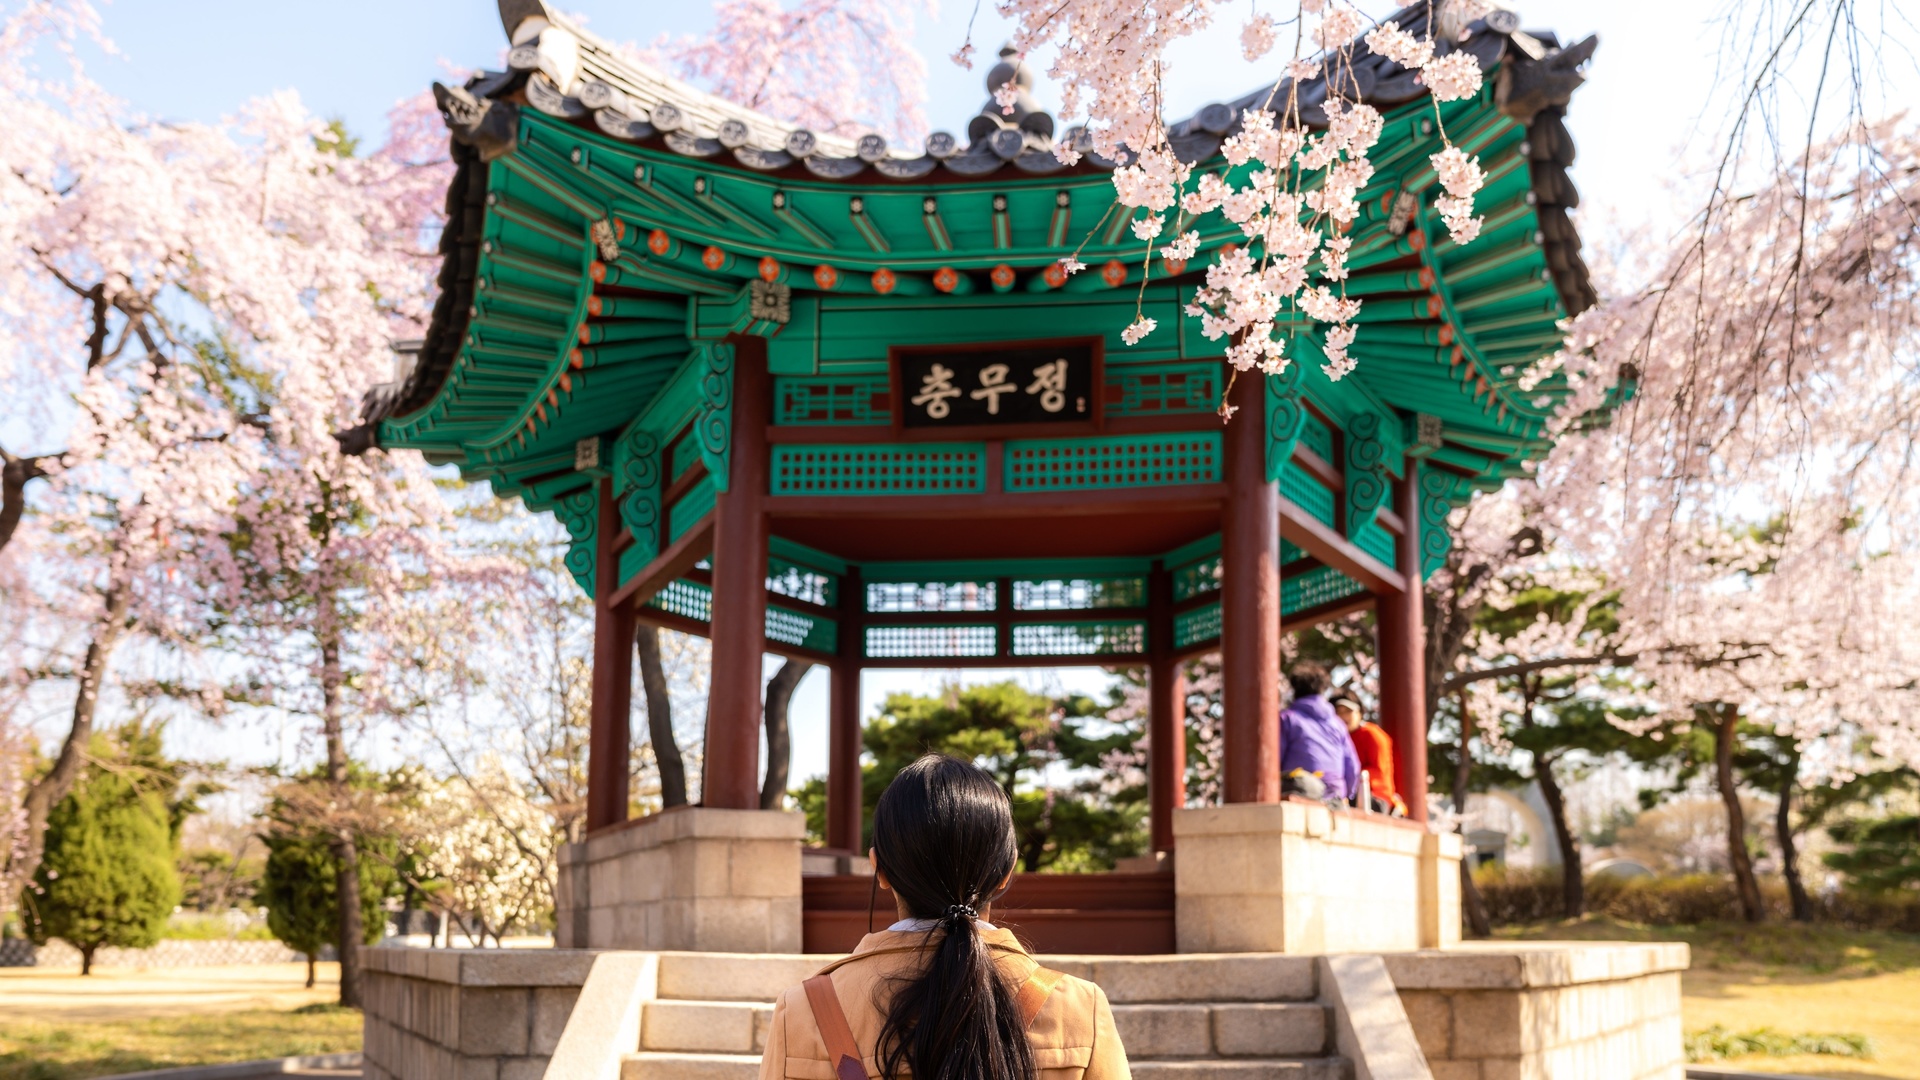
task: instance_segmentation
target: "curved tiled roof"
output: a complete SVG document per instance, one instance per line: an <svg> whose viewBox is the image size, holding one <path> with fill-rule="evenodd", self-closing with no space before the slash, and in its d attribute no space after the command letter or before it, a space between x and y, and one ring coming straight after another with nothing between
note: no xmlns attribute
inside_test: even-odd
<svg viewBox="0 0 1920 1080"><path fill-rule="evenodd" d="M936 133L918 156L905 156L871 136L858 141L819 135L769 118L658 73L573 25L537 0L500 0L502 18L513 44L508 72L483 72L459 88L435 87L454 140L455 175L449 189L439 296L427 337L401 377L368 393L360 426L339 434L349 453L369 448L383 419L411 415L432 401L459 360L475 303L489 209L489 163L514 151L531 133L519 110L540 114L542 131L576 127L631 146L635 152L735 168L742 178L765 177L775 188L787 179L845 183L854 207L914 179L901 196L935 202L926 185L972 180L1002 170L1009 174L1055 174L1075 188L1104 185L1098 178L1116 163L1088 154L1074 167L1061 164L1053 152L1054 122L1022 87L1011 116L989 101L971 121L965 139ZM1577 314L1595 301L1568 212L1579 200L1567 173L1574 147L1563 121L1566 103L1583 78L1578 69L1594 50L1593 38L1563 49L1551 35L1521 32L1510 12L1496 11L1473 25L1462 47L1496 75L1483 101L1524 129L1516 150L1528 170L1523 192L1505 196L1504 222L1531 209L1536 223L1531 238L1564 314ZM1213 157L1247 109L1261 107L1274 91L1268 87L1231 102L1213 104L1169 127L1172 144L1182 159L1198 162ZM1414 74L1356 44L1341 75L1359 95L1390 113L1426 94ZM1299 97L1309 123L1324 120L1325 76L1301 83ZM1394 17L1416 34L1425 30L1428 6L1407 7ZM1020 75L1004 58L987 79L990 87ZM1515 142L1507 142L1501 173L1516 180ZM1475 273L1489 272L1508 261L1492 252ZM864 244L856 243L844 256L857 262Z"/></svg>
<svg viewBox="0 0 1920 1080"><path fill-rule="evenodd" d="M1082 164L1068 167L1054 152L1055 121L1030 98L1027 75L1009 63L1007 52L987 77L988 88L1018 78L1020 94L1011 116L989 101L971 121L964 138L942 131L928 136L919 154L905 153L874 133L851 140L781 122L665 75L567 20L541 0L499 0L501 17L512 44L506 72L482 72L452 94L470 111L484 112L489 101L509 100L627 141L760 171L832 180L872 182L977 178L1007 168L1030 174L1111 169L1118 163L1094 153L1084 128L1062 134L1082 150ZM1490 71L1504 59L1497 88L1503 110L1527 126L1548 262L1570 315L1595 302L1575 232L1565 213L1579 202L1568 172L1575 150L1563 121L1565 105L1583 77L1578 70L1598 43L1593 37L1563 49L1551 34L1523 32L1514 12L1497 10L1467 26L1466 40L1456 45L1438 33L1442 53L1458 47ZM1227 103L1213 103L1168 128L1172 145L1180 159L1194 163L1211 157L1239 127L1243 111L1286 99L1291 89L1284 80ZM1417 73L1371 51L1362 39L1351 46L1349 65L1335 72L1363 100L1390 108L1426 94ZM1304 120L1322 124L1330 80L1325 70L1297 87ZM1446 22L1446 6L1421 3L1400 10L1391 18L1415 35L1424 33L1433 10ZM457 137L467 133L486 152L487 135L464 131L455 109L448 115ZM511 140L510 130L492 136Z"/></svg>

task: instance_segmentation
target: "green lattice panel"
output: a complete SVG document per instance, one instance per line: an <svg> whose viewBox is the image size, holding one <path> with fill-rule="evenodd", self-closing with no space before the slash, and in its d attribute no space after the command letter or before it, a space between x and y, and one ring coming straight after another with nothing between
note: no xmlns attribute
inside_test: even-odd
<svg viewBox="0 0 1920 1080"><path fill-rule="evenodd" d="M716 483L712 476L706 476L684 494L669 510L668 523L669 542L676 540L714 507L717 491Z"/></svg>
<svg viewBox="0 0 1920 1080"><path fill-rule="evenodd" d="M1331 429L1310 410L1304 414L1300 439L1300 443L1331 464L1335 461L1333 447L1334 441Z"/></svg>
<svg viewBox="0 0 1920 1080"><path fill-rule="evenodd" d="M678 579L669 583L649 601L647 605L668 613L703 622L711 622L711 590L705 585Z"/></svg>
<svg viewBox="0 0 1920 1080"><path fill-rule="evenodd" d="M969 626L870 626L865 628L864 655L870 658L923 658L990 657L997 653L997 627L973 625Z"/></svg>
<svg viewBox="0 0 1920 1080"><path fill-rule="evenodd" d="M1219 482L1221 474L1222 440L1218 431L1142 436L1073 439L1011 440L1006 445L1006 486L1008 491L1050 491L1140 487Z"/></svg>
<svg viewBox="0 0 1920 1080"><path fill-rule="evenodd" d="M1317 607L1364 592L1364 586L1330 567L1320 567L1303 573L1283 578L1281 583L1283 620L1286 615Z"/></svg>
<svg viewBox="0 0 1920 1080"><path fill-rule="evenodd" d="M889 380L884 376L826 378L777 378L774 385L774 405L775 423L783 425L819 426L888 424L891 420Z"/></svg>
<svg viewBox="0 0 1920 1080"><path fill-rule="evenodd" d="M837 650L837 625L834 620L795 612L770 605L766 612L766 637L771 640L830 654Z"/></svg>
<svg viewBox="0 0 1920 1080"><path fill-rule="evenodd" d="M837 582L835 576L807 566L771 556L766 581L766 588L772 592L825 607L833 607L837 602Z"/></svg>
<svg viewBox="0 0 1920 1080"><path fill-rule="evenodd" d="M1174 648L1184 648L1199 642L1219 638L1221 631L1221 605L1217 602L1176 614L1174 618Z"/></svg>
<svg viewBox="0 0 1920 1080"><path fill-rule="evenodd" d="M843 445L786 445L773 448L771 490L774 495L908 495L977 493L985 490L985 450L982 444Z"/></svg>
<svg viewBox="0 0 1920 1080"><path fill-rule="evenodd" d="M1366 524L1353 539L1356 545L1389 567L1396 566L1396 538L1376 521Z"/></svg>
<svg viewBox="0 0 1920 1080"><path fill-rule="evenodd" d="M1015 656L1054 656L1141 653L1146 651L1146 626L1137 622L1079 622L1052 624L1018 624L1012 627L1012 651Z"/></svg>
<svg viewBox="0 0 1920 1080"><path fill-rule="evenodd" d="M1307 557L1307 552L1283 538L1281 542L1280 555L1280 561L1283 566Z"/></svg>
<svg viewBox="0 0 1920 1080"><path fill-rule="evenodd" d="M1105 412L1110 416L1154 416L1212 412L1220 403L1220 365L1212 363L1186 363L1131 366L1107 369L1108 398Z"/></svg>
<svg viewBox="0 0 1920 1080"><path fill-rule="evenodd" d="M699 440L695 434L691 433L680 439L671 447L668 464L669 480L677 479L701 459Z"/></svg>
<svg viewBox="0 0 1920 1080"><path fill-rule="evenodd" d="M1176 568L1173 572L1173 582L1174 600L1179 601L1189 599L1202 593L1219 590L1222 577L1222 563L1219 555L1208 558Z"/></svg>
<svg viewBox="0 0 1920 1080"><path fill-rule="evenodd" d="M1280 494L1325 524L1333 527L1335 500L1333 492L1321 484L1294 462L1288 462L1282 471L1279 483Z"/></svg>
<svg viewBox="0 0 1920 1080"><path fill-rule="evenodd" d="M865 610L872 613L925 612L979 612L997 610L997 584L993 582L956 581L952 582L873 582L866 585Z"/></svg>
<svg viewBox="0 0 1920 1080"><path fill-rule="evenodd" d="M1013 582L1015 610L1036 611L1140 607L1146 605L1146 580L1136 577L1084 579L1018 580Z"/></svg>

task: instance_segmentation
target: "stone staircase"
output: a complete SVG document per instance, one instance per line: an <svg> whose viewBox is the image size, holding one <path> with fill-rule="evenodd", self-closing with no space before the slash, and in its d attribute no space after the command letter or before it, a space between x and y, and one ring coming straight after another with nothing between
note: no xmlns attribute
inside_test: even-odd
<svg viewBox="0 0 1920 1080"><path fill-rule="evenodd" d="M1330 1008L1319 1000L1315 962L1307 957L1168 956L1099 958L1048 957L1046 965L1095 982L1107 991L1134 1076L1142 1080L1352 1080L1351 1064L1335 1054ZM662 954L656 995L644 1005L639 1046L623 1058L622 1080L750 1080L756 1076L776 995L814 972L826 958Z"/></svg>

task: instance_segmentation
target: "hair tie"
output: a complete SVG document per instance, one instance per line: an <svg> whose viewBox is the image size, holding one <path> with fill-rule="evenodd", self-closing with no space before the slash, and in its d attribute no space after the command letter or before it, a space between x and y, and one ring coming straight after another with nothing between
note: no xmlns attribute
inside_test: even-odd
<svg viewBox="0 0 1920 1080"><path fill-rule="evenodd" d="M943 922L957 922L963 920L972 920L978 918L976 909L968 905L962 904L950 905L946 910Z"/></svg>

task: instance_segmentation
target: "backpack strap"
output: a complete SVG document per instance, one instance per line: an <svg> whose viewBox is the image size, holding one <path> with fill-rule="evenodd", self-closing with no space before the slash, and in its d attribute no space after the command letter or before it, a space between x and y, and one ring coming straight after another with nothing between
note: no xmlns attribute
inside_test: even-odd
<svg viewBox="0 0 1920 1080"><path fill-rule="evenodd" d="M1023 1026L1030 1028L1053 990L1065 977L1064 973L1039 966L1022 986L1016 995L1016 1003L1023 1020Z"/></svg>
<svg viewBox="0 0 1920 1080"><path fill-rule="evenodd" d="M835 1076L842 1080L867 1080L867 1073L860 1052L829 976L822 973L804 981L803 987L832 1064Z"/></svg>

